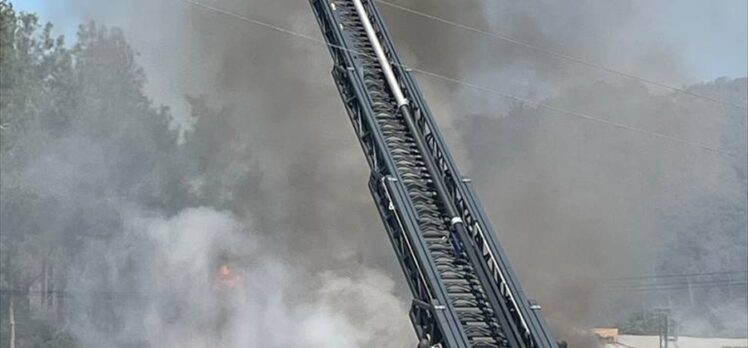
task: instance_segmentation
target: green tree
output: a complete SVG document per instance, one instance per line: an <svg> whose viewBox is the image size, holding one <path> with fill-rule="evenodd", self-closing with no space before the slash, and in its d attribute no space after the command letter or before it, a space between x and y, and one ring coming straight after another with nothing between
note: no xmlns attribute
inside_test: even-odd
<svg viewBox="0 0 748 348"><path fill-rule="evenodd" d="M64 293L66 276L78 253L88 243L96 242L105 244L120 232L123 209L129 205L168 214L190 204L183 173L184 162L178 141L178 131L172 128L169 108L154 105L144 94L145 74L136 61L136 54L127 42L122 31L91 23L79 27L77 41L70 47L62 36L54 37L52 24L41 25L36 15L16 12L8 1L0 0L0 140L0 263L0 290L4 291L0 305L0 336L7 337L9 302L14 301L17 320L30 329L19 331L18 342L25 346L44 347L68 347L74 344L65 333L60 331L64 309L64 295L56 303L58 314L42 318L34 317L31 303L52 292ZM112 308L100 308L104 313ZM95 263L102 260L86 260Z"/></svg>

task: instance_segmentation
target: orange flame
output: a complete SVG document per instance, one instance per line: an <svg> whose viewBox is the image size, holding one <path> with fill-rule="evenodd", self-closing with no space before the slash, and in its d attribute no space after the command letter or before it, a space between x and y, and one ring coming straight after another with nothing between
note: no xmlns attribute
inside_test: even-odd
<svg viewBox="0 0 748 348"><path fill-rule="evenodd" d="M239 281L239 276L235 274L234 270L229 264L223 264L218 268L218 272L217 276L220 286L228 288L233 288L237 286Z"/></svg>

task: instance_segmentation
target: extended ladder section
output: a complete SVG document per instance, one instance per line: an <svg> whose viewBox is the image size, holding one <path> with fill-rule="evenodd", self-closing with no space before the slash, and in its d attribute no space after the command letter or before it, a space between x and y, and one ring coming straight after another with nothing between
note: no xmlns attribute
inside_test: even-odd
<svg viewBox="0 0 748 348"><path fill-rule="evenodd" d="M370 188L414 297L410 314L421 347L455 348L460 347L558 347L539 312L540 308L526 298L474 195L468 180L460 176L415 82L400 62L373 0L310 0L334 61L333 75L371 169Z"/></svg>

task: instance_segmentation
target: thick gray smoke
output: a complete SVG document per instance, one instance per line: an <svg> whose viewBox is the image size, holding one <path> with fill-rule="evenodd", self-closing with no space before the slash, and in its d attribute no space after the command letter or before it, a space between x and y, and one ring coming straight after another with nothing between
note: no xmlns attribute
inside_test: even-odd
<svg viewBox="0 0 748 348"><path fill-rule="evenodd" d="M204 346L218 341L224 347L355 346L400 347L413 344L406 311L409 294L366 188L368 170L330 77L331 62L326 47L176 1L82 1L71 1L69 12L80 18L123 28L149 78L147 89L156 102L170 105L176 124L184 128L184 150L200 159L189 174L191 191L205 207L180 212L173 216L149 216L142 207L112 204L121 213L125 233L109 245L88 245L71 282L80 293L108 288L129 293L116 309L126 329L117 334L160 346ZM417 76L466 175L471 175L528 294L538 297L559 336L570 336L575 330L618 318L602 310L614 296L599 291L608 277L656 273L663 254L680 230L693 228L671 224L685 215L701 215L706 210L693 204L702 197L731 198L745 212L745 181L744 163L735 174L736 158L745 158L745 110L735 110L625 80L513 45L456 29L381 4L382 11L403 57L409 64L530 99L728 150L733 157L725 157L694 147L537 108L523 106L491 94L424 76ZM409 0L397 3L499 33L675 84L695 82L692 73L680 62L678 50L642 29L626 31L646 21L645 13L657 7L641 0L610 3L536 1L525 2ZM319 31L306 1L206 0L208 4L316 37ZM223 291L211 283L216 261L224 253L243 261L237 266L238 290ZM704 92L745 104L745 80L704 85ZM98 336L82 316L76 331L88 346L106 346L110 336ZM683 273L719 270L720 265L672 270ZM79 316L97 304L75 298ZM732 243L717 227L708 238L725 239L715 247ZM201 323L219 321L225 327L206 329ZM104 258L108 264L88 265L85 260ZM117 268L132 263L126 272Z"/></svg>
<svg viewBox="0 0 748 348"><path fill-rule="evenodd" d="M421 76L429 98L436 101L437 116L458 148L458 158L472 175L498 233L530 295L538 297L557 332L568 339L583 327L618 324L631 311L670 306L687 334L714 335L721 329L745 335L745 297L724 301L699 313L685 310L681 299L688 294L684 291L639 292L610 291L610 278L630 275L681 274L743 270L748 260L746 213L746 111L665 90L545 54L514 44L449 27L382 5L401 46L406 48L417 66L519 97L599 118L600 122L516 102L498 95ZM558 52L673 84L692 83L697 72L690 70L676 45L664 42L660 35L641 37L649 28L634 28L658 6L635 1L602 4L594 1L572 4L547 1L512 3L483 2L482 14L469 11L481 7L457 3L409 1L408 6L492 32L496 32ZM745 106L748 86L745 78L694 86L689 90ZM692 144L680 144L655 135L613 127L604 122L623 124L682 139ZM741 41L733 42L736 52L746 45L745 29ZM721 155L699 148L698 144L722 150ZM418 39L431 36L440 40ZM634 40L636 47L626 45Z"/></svg>
<svg viewBox="0 0 748 348"><path fill-rule="evenodd" d="M304 344L317 347L349 347L396 346L411 335L401 302L391 295L394 284L386 275L361 265L348 267L347 272L332 270L310 276L303 265L291 263L268 241L233 218L231 214L207 208L193 208L167 219L134 211L126 211L124 232L107 245L91 244L81 256L75 272L69 276L71 324L84 346L94 347L147 344L152 347L292 347ZM112 319L120 324L116 331L101 326L100 321L108 322ZM114 292L104 299L91 295L105 288ZM106 264L93 264L84 260L107 260ZM90 320L92 313L100 318L98 322Z"/></svg>

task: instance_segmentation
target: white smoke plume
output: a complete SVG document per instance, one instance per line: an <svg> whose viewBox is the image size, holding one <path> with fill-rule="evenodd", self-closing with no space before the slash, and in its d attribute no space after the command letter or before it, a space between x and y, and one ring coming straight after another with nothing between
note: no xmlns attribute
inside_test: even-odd
<svg viewBox="0 0 748 348"><path fill-rule="evenodd" d="M360 265L352 272L332 271L309 273L305 264L291 264L274 245L238 221L229 213L204 207L188 209L168 218L131 211L126 214L124 232L108 245L92 244L87 246L79 260L106 260L106 264L80 264L70 279L70 306L76 319L70 321L81 343L88 347L143 345L150 347L296 347L304 345L316 347L393 347L413 339L404 303L393 295L394 281L379 271ZM99 325L107 315L115 316L115 328ZM99 313L106 308L100 301L113 301L114 313ZM97 272L102 266L108 272Z"/></svg>

